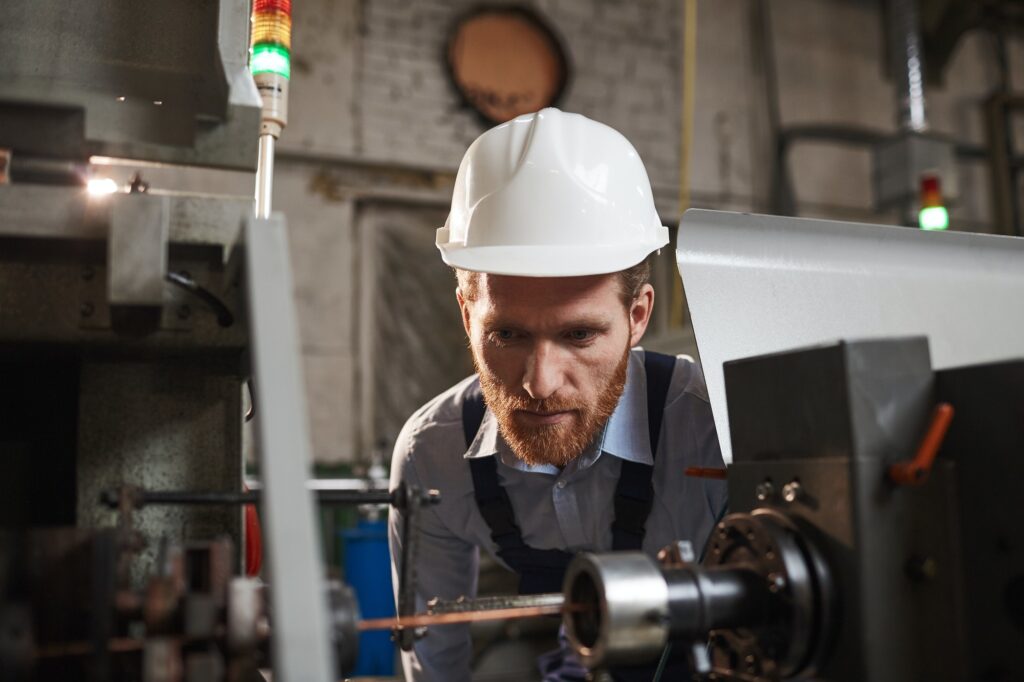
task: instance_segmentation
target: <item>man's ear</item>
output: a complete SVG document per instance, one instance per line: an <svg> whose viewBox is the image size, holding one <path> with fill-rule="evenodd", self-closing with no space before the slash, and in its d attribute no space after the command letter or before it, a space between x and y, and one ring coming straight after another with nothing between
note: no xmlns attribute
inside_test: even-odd
<svg viewBox="0 0 1024 682"><path fill-rule="evenodd" d="M459 304L465 331L468 337L471 337L470 326L470 321L469 302L463 295L460 288L457 287L455 291L456 297Z"/></svg>
<svg viewBox="0 0 1024 682"><path fill-rule="evenodd" d="M629 311L630 325L630 348L638 345L648 326L653 309L654 295L654 287L648 283L644 285L632 303Z"/></svg>

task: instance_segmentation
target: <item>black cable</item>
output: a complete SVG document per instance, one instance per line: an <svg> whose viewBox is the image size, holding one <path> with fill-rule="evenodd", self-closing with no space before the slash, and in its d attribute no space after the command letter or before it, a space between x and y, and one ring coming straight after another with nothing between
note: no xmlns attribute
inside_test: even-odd
<svg viewBox="0 0 1024 682"><path fill-rule="evenodd" d="M167 281L180 287L205 302L216 314L218 325L222 327L231 327L234 322L234 316L228 308L218 297L191 278L182 273L169 272L166 276Z"/></svg>
<svg viewBox="0 0 1024 682"><path fill-rule="evenodd" d="M651 682L660 682L662 676L664 672L673 645L669 642L665 647L662 654Z"/></svg>

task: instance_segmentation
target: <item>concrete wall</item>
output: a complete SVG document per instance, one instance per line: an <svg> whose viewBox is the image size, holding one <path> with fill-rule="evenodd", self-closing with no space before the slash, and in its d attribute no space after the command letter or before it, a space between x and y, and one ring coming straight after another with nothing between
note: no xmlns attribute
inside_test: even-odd
<svg viewBox="0 0 1024 682"><path fill-rule="evenodd" d="M444 210L462 152L485 127L461 104L443 69L443 43L453 19L480 1L306 0L294 6L294 53L290 124L281 141L274 206L289 215L316 456L322 464L362 459L380 434L359 408L373 397L373 369L360 366L360 309L375 304L371 280L361 275L361 257L375 221L359 218L368 202L416 212ZM529 3L561 34L574 69L562 106L608 123L630 137L648 166L660 212L667 221L676 219L680 149L682 2L675 0L535 0ZM758 26L755 0L700 0L694 138L689 154L693 205L738 210L768 210L774 152L768 113L764 44ZM892 86L883 76L883 36L878 3L866 0L786 0L767 3L778 78L781 124L855 125L887 133L896 129ZM800 215L887 221L873 212L868 150L806 142L794 147L789 161ZM928 89L929 115L935 130L969 143L984 144L979 101L996 85L996 65L988 36L978 33L964 39L947 70L943 87ZM990 220L986 169L975 163L960 167L963 201L951 211L955 226L987 232ZM1011 57L1016 89L1024 89L1024 48L1014 42ZM419 238L430 244L433 230L426 225ZM676 343L669 334L660 347Z"/></svg>

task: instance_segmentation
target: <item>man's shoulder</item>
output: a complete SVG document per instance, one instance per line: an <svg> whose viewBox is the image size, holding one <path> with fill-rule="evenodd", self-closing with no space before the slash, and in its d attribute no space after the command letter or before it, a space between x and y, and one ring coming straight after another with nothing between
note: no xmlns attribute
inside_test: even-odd
<svg viewBox="0 0 1024 682"><path fill-rule="evenodd" d="M462 407L468 393L478 385L477 375L472 375L431 399L410 416L399 435L397 443L410 453L416 445L426 445L439 440L451 441L455 436L462 439Z"/></svg>
<svg viewBox="0 0 1024 682"><path fill-rule="evenodd" d="M700 366L689 355L679 354L675 356L675 364L665 403L666 408L688 397L709 405L708 393ZM635 348L634 353L643 353L644 351Z"/></svg>
<svg viewBox="0 0 1024 682"><path fill-rule="evenodd" d="M455 422L461 423L462 415L462 407L468 393L479 384L477 375L471 375L436 396L427 402L411 415L407 423L418 427Z"/></svg>

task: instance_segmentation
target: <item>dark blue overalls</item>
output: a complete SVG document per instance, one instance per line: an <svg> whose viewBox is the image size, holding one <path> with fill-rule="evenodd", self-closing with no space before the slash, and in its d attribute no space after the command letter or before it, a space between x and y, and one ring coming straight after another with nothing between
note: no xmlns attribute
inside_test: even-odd
<svg viewBox="0 0 1024 682"><path fill-rule="evenodd" d="M516 521L510 499L499 481L496 456L469 459L476 502L498 548L497 554L519 577L519 594L531 594L562 591L564 575L574 553L557 549L536 549L525 543ZM617 551L641 551L645 533L645 524L652 507L654 493L652 483L653 467L623 459L614 500L614 519L612 525L612 550ZM645 351L645 371L647 382L647 414L652 457L656 456L665 403L675 364L674 356ZM486 407L478 384L463 403L463 426L467 447L471 445L481 424ZM616 680L651 680L655 666L611 671Z"/></svg>

